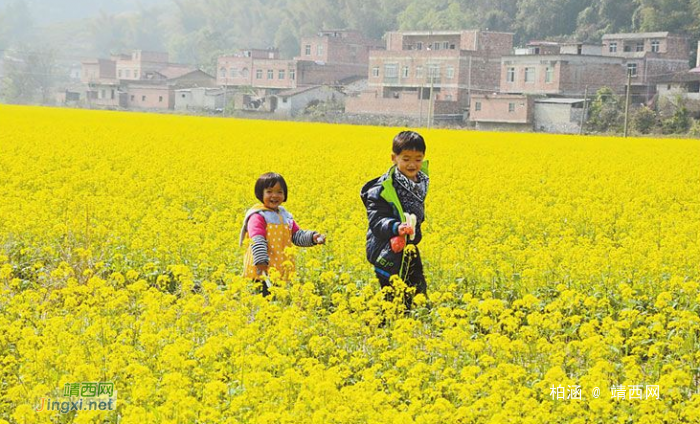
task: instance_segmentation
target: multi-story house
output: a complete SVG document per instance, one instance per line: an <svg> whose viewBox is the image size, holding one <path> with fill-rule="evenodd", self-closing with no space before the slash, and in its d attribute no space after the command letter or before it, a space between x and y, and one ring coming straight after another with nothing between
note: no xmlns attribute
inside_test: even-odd
<svg viewBox="0 0 700 424"><path fill-rule="evenodd" d="M513 46L513 34L509 33L472 30L473 31L415 31L391 32L386 34L386 51L370 51L369 61L368 88L358 96L346 99L346 111L350 113L363 113L415 117L419 118L430 115L436 118L448 118L461 120L464 113L469 108L471 96L476 93L498 91L500 79L500 60L502 55L509 54Z"/></svg>
<svg viewBox="0 0 700 424"><path fill-rule="evenodd" d="M656 32L654 33L640 33L606 34L602 38L604 56L624 58L629 72L632 78L632 84L638 86L645 86L652 85L654 80L659 77L689 70L689 41L687 37L672 34L668 32Z"/></svg>
<svg viewBox="0 0 700 424"><path fill-rule="evenodd" d="M602 46L590 45L579 43L530 42L527 49L517 49L514 55L504 56L501 60L500 92L504 93L542 95L562 97L583 96L586 91L594 93L604 85L623 93L627 69L624 58L602 55Z"/></svg>
<svg viewBox="0 0 700 424"><path fill-rule="evenodd" d="M168 62L168 53L136 50L130 54L113 55L110 59L95 59L82 61L81 82L86 85L86 102L88 106L104 107L173 109L174 105L174 88L211 87L215 85L215 79L202 71L187 65Z"/></svg>
<svg viewBox="0 0 700 424"><path fill-rule="evenodd" d="M365 39L358 31L350 30L319 31L317 37L302 38L299 56L292 59L281 59L278 49L253 49L243 50L233 55L219 57L217 69L217 84L221 86L247 86L268 93L273 93L280 90L323 84L336 84L345 78L366 75L368 54L371 49L380 47L380 41Z"/></svg>

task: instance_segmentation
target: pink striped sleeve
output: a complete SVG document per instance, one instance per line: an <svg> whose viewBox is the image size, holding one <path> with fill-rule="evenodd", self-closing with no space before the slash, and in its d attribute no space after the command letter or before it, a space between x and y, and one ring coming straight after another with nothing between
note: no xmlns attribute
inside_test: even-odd
<svg viewBox="0 0 700 424"><path fill-rule="evenodd" d="M251 239L255 236L262 235L263 237L267 237L266 230L266 222L263 216L256 213L251 216L248 221L247 228L248 235Z"/></svg>

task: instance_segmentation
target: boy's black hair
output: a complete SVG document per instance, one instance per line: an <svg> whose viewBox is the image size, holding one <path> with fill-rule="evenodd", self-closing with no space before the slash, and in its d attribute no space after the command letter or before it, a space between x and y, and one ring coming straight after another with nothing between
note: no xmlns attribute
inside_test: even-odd
<svg viewBox="0 0 700 424"><path fill-rule="evenodd" d="M263 201L264 190L272 187L279 183L284 193L284 201L287 201L288 196L288 192L287 185L283 177L279 173L268 172L260 176L256 182L255 187L255 196L260 202L264 202Z"/></svg>
<svg viewBox="0 0 700 424"><path fill-rule="evenodd" d="M413 131L403 131L394 137L392 145L392 149L393 153L398 155L404 150L411 150L425 153L426 149L425 141L421 135Z"/></svg>

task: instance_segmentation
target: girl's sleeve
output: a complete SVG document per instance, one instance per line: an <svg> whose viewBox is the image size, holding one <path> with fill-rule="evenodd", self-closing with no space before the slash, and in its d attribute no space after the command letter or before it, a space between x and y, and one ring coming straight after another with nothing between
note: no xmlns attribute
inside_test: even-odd
<svg viewBox="0 0 700 424"><path fill-rule="evenodd" d="M257 213L250 216L248 221L247 228L248 235L252 239L256 236L262 236L266 238L266 222L263 216Z"/></svg>
<svg viewBox="0 0 700 424"><path fill-rule="evenodd" d="M252 242L251 245L251 250L253 258L253 262L255 265L264 264L269 264L268 246L266 236L266 223L264 218L258 214L254 214L249 219L247 229Z"/></svg>
<svg viewBox="0 0 700 424"><path fill-rule="evenodd" d="M315 245L313 237L316 233L315 231L307 230L301 230L297 223L292 219L292 241L296 246L303 247L310 247Z"/></svg>

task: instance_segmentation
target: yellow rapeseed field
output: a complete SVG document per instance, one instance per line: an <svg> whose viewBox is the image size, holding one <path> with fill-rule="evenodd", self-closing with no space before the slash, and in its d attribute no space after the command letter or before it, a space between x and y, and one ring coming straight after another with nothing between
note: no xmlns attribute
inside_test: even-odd
<svg viewBox="0 0 700 424"><path fill-rule="evenodd" d="M389 169L391 139L401 129L0 106L0 423L506 423L696 423L700 421L700 140L627 139L433 130L424 130L431 177L421 249L428 281L428 298L407 315L384 300L363 253L367 218L358 194L363 183ZM281 173L290 185L287 206L301 227L326 233L327 245L296 251L297 275L288 283L277 281L271 298L262 298L241 275L244 249L237 246L243 213L256 201L252 188L258 176L267 170ZM116 411L34 411L42 398L60 398L66 383L112 381L118 396Z"/></svg>

